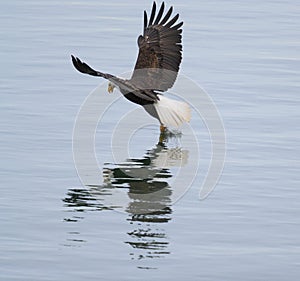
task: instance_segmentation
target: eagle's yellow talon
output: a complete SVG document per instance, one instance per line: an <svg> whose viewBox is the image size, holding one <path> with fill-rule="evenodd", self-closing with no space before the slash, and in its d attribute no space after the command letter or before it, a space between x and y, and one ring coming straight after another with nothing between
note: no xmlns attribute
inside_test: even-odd
<svg viewBox="0 0 300 281"><path fill-rule="evenodd" d="M163 133L166 131L166 127L164 125L160 125L160 132Z"/></svg>

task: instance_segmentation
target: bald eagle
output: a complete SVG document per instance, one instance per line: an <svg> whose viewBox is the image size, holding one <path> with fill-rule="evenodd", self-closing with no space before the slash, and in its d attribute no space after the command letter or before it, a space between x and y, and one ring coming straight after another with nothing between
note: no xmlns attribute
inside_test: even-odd
<svg viewBox="0 0 300 281"><path fill-rule="evenodd" d="M72 61L75 68L80 72L87 74L104 78L109 80L108 87L108 92L111 93L116 86L122 94L131 102L141 105L150 115L159 120L160 124L160 128L162 132L168 127L177 127L190 120L190 108L187 103L165 97L162 93L168 90L174 85L182 58L182 28L183 22L178 22L179 14L171 17L173 10L172 6L164 13L165 7L164 1L160 7L158 13L156 13L156 2L153 3L149 21L146 11L144 11L144 18L143 35L139 36L137 41L139 49L138 56L131 79L123 79L110 74L94 70L89 65L72 55Z"/></svg>

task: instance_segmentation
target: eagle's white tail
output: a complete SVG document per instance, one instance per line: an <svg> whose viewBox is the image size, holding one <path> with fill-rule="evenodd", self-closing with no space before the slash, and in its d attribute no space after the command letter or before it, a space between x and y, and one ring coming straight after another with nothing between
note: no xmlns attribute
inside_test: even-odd
<svg viewBox="0 0 300 281"><path fill-rule="evenodd" d="M161 123L165 126L178 127L184 123L185 122L189 122L191 118L191 111L189 106L187 103L180 101L171 99L161 95L159 95L159 101L157 101L154 105Z"/></svg>

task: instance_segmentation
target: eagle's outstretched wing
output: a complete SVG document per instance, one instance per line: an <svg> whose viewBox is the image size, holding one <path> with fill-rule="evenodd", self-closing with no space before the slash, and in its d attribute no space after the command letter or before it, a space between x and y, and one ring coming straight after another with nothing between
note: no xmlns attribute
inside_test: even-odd
<svg viewBox="0 0 300 281"><path fill-rule="evenodd" d="M78 58L71 55L72 59L72 62L74 66L78 71L82 73L87 74L94 76L102 77L106 79L110 79L115 77L114 76L110 74L100 72L95 70L88 65L84 62L83 62Z"/></svg>
<svg viewBox="0 0 300 281"><path fill-rule="evenodd" d="M145 10L144 12L144 33L138 37L139 54L131 80L137 85L144 88L161 91L165 91L173 86L177 76L182 58L182 52L181 37L182 29L179 28L183 25L183 22L176 23L179 17L178 13L172 18L170 18L174 8L172 6L164 16L164 10L165 6L163 2L156 16L156 4L154 1L152 8L151 15L149 21Z"/></svg>

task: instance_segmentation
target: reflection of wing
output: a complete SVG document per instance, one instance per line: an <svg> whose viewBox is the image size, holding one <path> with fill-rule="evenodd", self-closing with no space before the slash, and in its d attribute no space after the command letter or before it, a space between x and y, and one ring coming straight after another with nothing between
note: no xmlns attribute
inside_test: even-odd
<svg viewBox="0 0 300 281"><path fill-rule="evenodd" d="M160 168L180 167L186 165L188 161L188 151L186 150L181 150L181 148L172 148L170 149L161 151L155 159L153 159L153 166Z"/></svg>
<svg viewBox="0 0 300 281"><path fill-rule="evenodd" d="M104 169L103 173L106 183L111 182L115 185L122 185L125 183L130 183L138 181L147 181L152 180L156 178L166 178L173 177L169 170L170 167L180 167L186 165L188 161L188 151L182 149L178 147L169 149L161 145L157 145L156 147L149 151L147 153L144 158L138 159L128 159L126 163L118 164L118 168L108 169Z"/></svg>
<svg viewBox="0 0 300 281"><path fill-rule="evenodd" d="M164 4L163 2L156 17L156 5L154 1L149 22L145 11L144 14L144 30L143 35L140 35L138 39L139 52L132 79L138 82L135 83L143 83L144 89L150 89L164 91L172 87L176 79L179 68L182 58L182 54L181 35L182 31L180 28L184 22L176 23L179 17L179 13L170 19L173 9L173 7L170 8L163 18L164 8ZM144 71L138 71L142 69Z"/></svg>

